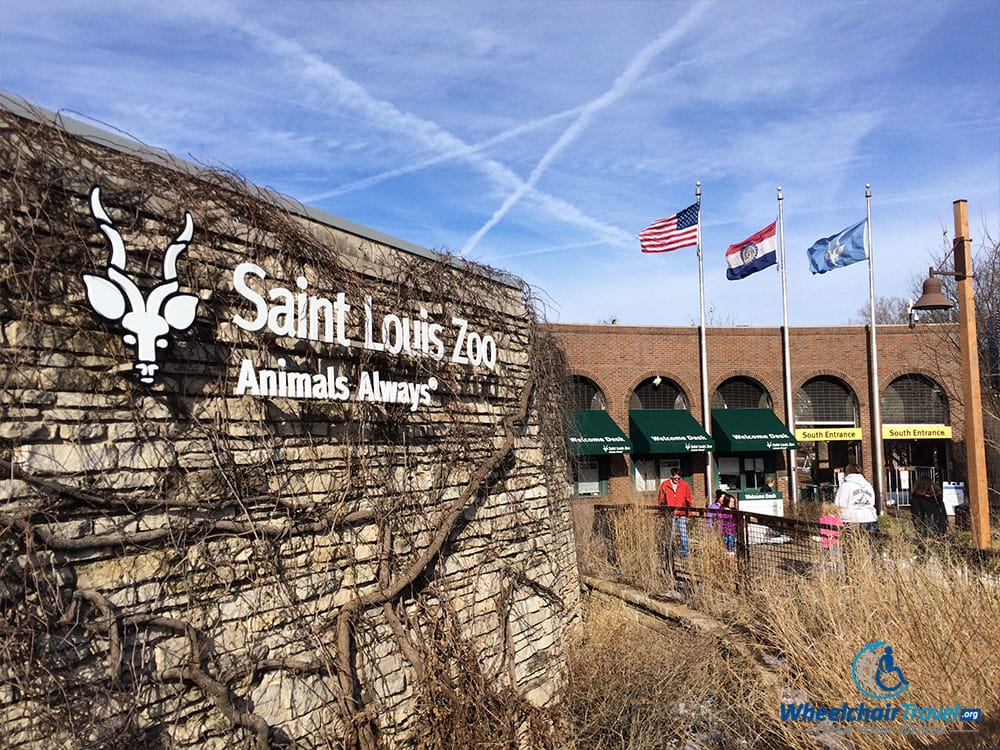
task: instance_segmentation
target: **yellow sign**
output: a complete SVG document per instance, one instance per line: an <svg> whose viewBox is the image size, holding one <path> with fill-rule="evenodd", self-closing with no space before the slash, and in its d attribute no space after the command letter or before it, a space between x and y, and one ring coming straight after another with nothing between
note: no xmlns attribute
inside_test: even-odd
<svg viewBox="0 0 1000 750"><path fill-rule="evenodd" d="M939 439L952 437L952 428L947 425L915 424L906 424L902 425L882 425L882 439Z"/></svg>
<svg viewBox="0 0 1000 750"><path fill-rule="evenodd" d="M862 432L861 428L804 428L806 429L795 429L795 438L799 441L856 441L862 439Z"/></svg>

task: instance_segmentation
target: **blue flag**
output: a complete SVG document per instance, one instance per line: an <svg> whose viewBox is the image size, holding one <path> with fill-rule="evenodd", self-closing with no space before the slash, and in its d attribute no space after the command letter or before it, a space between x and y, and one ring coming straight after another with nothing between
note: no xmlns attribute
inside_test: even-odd
<svg viewBox="0 0 1000 750"><path fill-rule="evenodd" d="M865 233L866 219L833 236L819 240L807 250L810 266L812 274L823 273L855 263L868 258L865 245Z"/></svg>

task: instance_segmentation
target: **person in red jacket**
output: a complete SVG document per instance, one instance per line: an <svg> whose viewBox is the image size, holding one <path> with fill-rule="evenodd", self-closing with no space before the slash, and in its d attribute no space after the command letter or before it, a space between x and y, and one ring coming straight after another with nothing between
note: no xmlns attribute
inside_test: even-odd
<svg viewBox="0 0 1000 750"><path fill-rule="evenodd" d="M686 556L689 550L688 535L686 520L687 513L684 509L692 506L692 492L689 484L681 478L679 468L671 468L671 476L661 484L658 497L658 504L673 509L673 522L672 529L673 533L679 535L681 556Z"/></svg>

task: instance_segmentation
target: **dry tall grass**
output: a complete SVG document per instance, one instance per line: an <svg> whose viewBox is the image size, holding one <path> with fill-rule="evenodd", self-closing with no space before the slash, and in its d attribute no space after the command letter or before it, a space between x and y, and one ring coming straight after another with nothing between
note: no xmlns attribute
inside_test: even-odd
<svg viewBox="0 0 1000 750"><path fill-rule="evenodd" d="M665 586L673 587L673 581L664 568L664 562L648 552L658 547L660 534L659 523L656 516L642 511L639 505L623 506L620 511L627 514L627 522L619 523L618 513L612 512L594 520L594 528L577 530L578 545L577 549L578 563L582 572L602 578L621 578L645 590L656 590Z"/></svg>
<svg viewBox="0 0 1000 750"><path fill-rule="evenodd" d="M676 747L853 748L969 747L995 748L1000 741L1000 580L971 571L960 559L901 541L891 548L875 550L864 535L843 535L845 576L841 571L826 571L818 558L812 573L740 580L731 557L707 535L694 545L687 565L694 577L689 601L727 626L729 634L721 638L675 628L669 636L630 622L618 609L593 604L581 635L570 646L571 666L566 708L574 728L569 746L639 750ZM816 735L815 725L780 721L782 701L810 701L814 706L881 705L858 691L851 676L852 659L867 642L888 641L911 687L891 705L955 706L982 708L984 721L978 725L949 722L887 723L889 734L860 734L877 725L854 723L852 736ZM659 566L658 546L647 543L645 561L638 543L616 561L621 577L637 583ZM615 525L616 539L648 539L649 513L625 512ZM903 725L949 734L900 734ZM959 728L978 730L970 733L954 733Z"/></svg>
<svg viewBox="0 0 1000 750"><path fill-rule="evenodd" d="M626 748L635 749L677 747L674 739L697 735L705 738L712 747L727 748L748 747L732 729L736 717L738 681L732 678L721 659L715 637L679 632L676 638L657 633L624 617L619 607L595 603L590 609L581 636L568 643L571 669L563 704L569 714L567 746L577 748Z"/></svg>

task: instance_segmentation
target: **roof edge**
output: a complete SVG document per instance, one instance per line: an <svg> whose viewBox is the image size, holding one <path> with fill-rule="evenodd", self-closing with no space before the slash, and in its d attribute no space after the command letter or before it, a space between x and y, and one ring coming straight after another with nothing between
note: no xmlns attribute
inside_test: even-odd
<svg viewBox="0 0 1000 750"><path fill-rule="evenodd" d="M122 133L99 127L68 116L61 110L57 112L31 103L13 94L0 90L0 108L18 117L54 127L95 144L107 147L194 177L210 168L175 156L166 150L147 145ZM267 188L248 182L258 192L254 197L265 201L286 212L304 217L326 226L424 258L446 263L456 268L482 275L516 289L525 290L526 282L510 273L480 265L432 250L304 204ZM88 116L73 111L76 116L83 118ZM106 128L113 126L100 123Z"/></svg>

